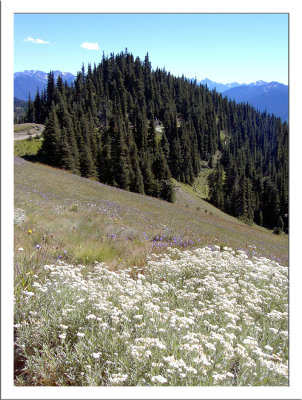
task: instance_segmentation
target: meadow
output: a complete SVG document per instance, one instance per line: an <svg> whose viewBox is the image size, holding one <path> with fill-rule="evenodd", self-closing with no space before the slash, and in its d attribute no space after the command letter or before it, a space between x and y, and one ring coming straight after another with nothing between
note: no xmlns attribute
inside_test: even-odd
<svg viewBox="0 0 302 400"><path fill-rule="evenodd" d="M83 276L84 265L74 266L61 262L51 265L45 265L43 270L34 275L31 291L23 290L18 298L15 326L19 351L27 360L25 370L17 379L19 385L55 386L74 385L78 386L143 385L201 386L224 385L280 386L288 384L287 352L288 348L287 268L263 258L248 258L243 251L236 253L230 248L220 249L217 245L213 250L207 247L185 252L171 247L165 256L152 255L144 268L135 267L124 269L117 273L112 271L103 263L95 263L93 271Z"/></svg>
<svg viewBox="0 0 302 400"><path fill-rule="evenodd" d="M16 385L278 385L287 385L287 288L288 236L276 235L263 228L247 225L213 207L190 188L177 183L175 204L107 186L57 169L15 158L15 315Z"/></svg>

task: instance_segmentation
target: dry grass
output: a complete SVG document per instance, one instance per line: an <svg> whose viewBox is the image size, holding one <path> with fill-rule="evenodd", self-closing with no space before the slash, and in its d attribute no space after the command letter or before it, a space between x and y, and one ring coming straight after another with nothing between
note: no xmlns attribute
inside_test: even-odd
<svg viewBox="0 0 302 400"><path fill-rule="evenodd" d="M276 235L262 228L248 226L234 218L225 214L200 198L189 188L179 184L176 192L177 196L176 202L172 204L157 199L128 192L92 181L61 170L15 158L15 291L18 308L24 313L24 302L21 297L36 290L37 276L41 283L48 281L44 265L57 264L59 259L71 265L85 264L83 271L83 281L89 282L97 267L96 261L105 263L110 270L138 271L146 276L150 273L148 259L151 254L163 254L168 246L185 250L214 245L232 247L236 252L241 249L255 255L274 259L284 266L288 263L288 238L284 235ZM66 385L64 370L68 357L76 353L71 349L62 360L56 351L61 349L59 341L55 346L51 341L45 355L39 355L34 364L29 363L32 355L26 355L27 361L17 352L15 365L18 385L32 384L33 377L40 377L36 385ZM41 301L37 300L37 312L28 307L28 312L35 312L38 316L37 325L45 327L46 337L53 338L48 328L54 323L56 317L45 302L45 317L51 320L50 324L41 325ZM40 347L33 342L38 339L45 345L44 336L25 335L35 350ZM60 311L64 299L72 305L72 301L57 292L59 306L55 310ZM101 384L88 379L78 383L85 385ZM25 361L29 370L33 368L37 373L32 372L27 375L24 371ZM191 271L185 271L184 279L190 279ZM58 318L53 332L58 333ZM158 273L154 276L161 282L162 276ZM91 335L97 340L103 335ZM73 360L71 364L73 369L77 365ZM196 384L193 379L187 384ZM20 321L25 320L21 314Z"/></svg>
<svg viewBox="0 0 302 400"><path fill-rule="evenodd" d="M284 235L278 236L260 227L250 227L230 216L223 213L182 186L177 189L177 199L175 205L157 199L128 192L85 179L57 169L15 158L15 207L25 210L25 219L20 226L15 225L16 269L17 277L22 269L23 274L38 268L44 263L48 263L59 258L75 264L82 263L93 265L94 261L104 261L114 269L132 266L137 264L144 265L147 256L152 252L162 253L168 245L181 248L192 248L216 244L244 250L278 261L284 265L288 264L288 238ZM18 251L19 247L25 250Z"/></svg>

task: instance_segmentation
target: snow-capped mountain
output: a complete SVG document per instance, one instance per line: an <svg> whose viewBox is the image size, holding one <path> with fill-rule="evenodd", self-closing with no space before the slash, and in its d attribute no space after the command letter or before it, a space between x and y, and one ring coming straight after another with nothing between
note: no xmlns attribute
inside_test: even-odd
<svg viewBox="0 0 302 400"><path fill-rule="evenodd" d="M238 103L243 102L248 103L260 111L265 111L279 117L283 120L288 120L288 106L289 102L288 97L288 86L274 81L269 83L262 80L248 84L244 84L227 90L223 92L223 96L227 96L228 98L237 102Z"/></svg>
<svg viewBox="0 0 302 400"><path fill-rule="evenodd" d="M212 90L215 89L216 89L217 92L222 93L227 90L234 87L240 86L241 84L234 82L225 84L221 83L218 83L209 79L210 78L206 78L200 81L197 81L198 84L207 85L208 89Z"/></svg>
<svg viewBox="0 0 302 400"><path fill-rule="evenodd" d="M34 99L38 88L40 93L46 87L47 81L48 73L42 71L34 70L26 70L22 72L14 72L14 97L23 100L28 100L30 94L32 100ZM76 77L72 74L68 72L63 72L56 70L54 72L55 81L60 74L63 80L70 84L74 81Z"/></svg>
<svg viewBox="0 0 302 400"><path fill-rule="evenodd" d="M288 86L275 81L269 82L261 80L247 84L246 83L240 84L236 82L228 83L226 84L218 83L207 78L197 81L197 84L207 85L208 89L212 90L216 89L216 91L223 94L223 96L227 96L231 100L233 100L238 103L243 102L248 103L257 109L262 112L265 111L268 113L276 115L277 117L281 117L282 121L288 121L288 106L289 102L288 97Z"/></svg>
<svg viewBox="0 0 302 400"><path fill-rule="evenodd" d="M288 120L288 86L274 81L269 83L261 80L248 84L241 84L234 82L225 84L216 82L206 78L197 82L197 84L207 85L208 89L212 90L214 89L228 98L237 102L246 102L260 111L265 111L274 114L284 120ZM26 71L14 73L14 97L23 100L28 100L29 92L32 100L34 99L38 88L40 93L46 86L48 73L36 70L24 70ZM68 72L63 72L56 70L54 74L55 81L60 74L64 80L69 84L73 83L76 77L72 74Z"/></svg>

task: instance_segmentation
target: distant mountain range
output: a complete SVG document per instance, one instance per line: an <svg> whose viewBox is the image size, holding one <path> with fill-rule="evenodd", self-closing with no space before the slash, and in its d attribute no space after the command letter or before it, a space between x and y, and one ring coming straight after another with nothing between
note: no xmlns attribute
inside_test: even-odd
<svg viewBox="0 0 302 400"><path fill-rule="evenodd" d="M220 83L218 83L207 78L204 79L200 81L197 81L197 84L207 85L208 89L212 90L215 89L216 89L217 92L222 93L225 91L234 87L236 87L242 85L236 82L224 84Z"/></svg>
<svg viewBox="0 0 302 400"><path fill-rule="evenodd" d="M215 89L220 93L232 100L238 103L242 102L246 102L262 112L265 111L281 117L282 121L288 120L288 86L277 82L269 82L259 81L248 84L240 84L236 82L224 84L215 82L207 78L196 82L199 84L206 85L211 90ZM32 100L34 99L38 88L40 93L46 87L48 74L46 72L34 70L27 70L22 72L16 72L14 75L14 97L23 100L28 100L29 92ZM69 84L73 83L76 77L72 74L68 72L63 72L56 70L53 75L56 80L59 75Z"/></svg>
<svg viewBox="0 0 302 400"><path fill-rule="evenodd" d="M288 121L288 110L289 104L288 93L288 86L274 81L269 83L262 81L258 81L247 85L242 85L234 87L223 92L223 95L236 102L237 103L244 102L248 103L260 111L265 111L268 113L281 117L281 121Z"/></svg>
<svg viewBox="0 0 302 400"><path fill-rule="evenodd" d="M248 84L240 84L236 82L224 84L218 83L207 78L196 83L206 85L211 90L215 89L220 93L237 103L243 102L248 103L255 108L262 112L265 111L268 113L273 114L279 117L284 121L288 121L288 86L274 81L269 83L261 80Z"/></svg>
<svg viewBox="0 0 302 400"><path fill-rule="evenodd" d="M28 100L30 94L32 100L35 98L38 88L40 93L46 87L47 81L48 73L42 71L34 70L26 70L22 72L18 72L14 73L14 97L21 100ZM74 81L76 77L72 74L68 72L63 72L56 70L54 72L55 81L60 74L63 80L70 84Z"/></svg>

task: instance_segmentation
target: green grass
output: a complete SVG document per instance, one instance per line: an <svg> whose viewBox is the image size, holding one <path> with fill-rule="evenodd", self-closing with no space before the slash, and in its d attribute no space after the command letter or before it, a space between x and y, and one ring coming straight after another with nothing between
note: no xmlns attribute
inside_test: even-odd
<svg viewBox="0 0 302 400"><path fill-rule="evenodd" d="M202 168L201 171L198 176L194 181L195 182L191 185L183 185L186 191L192 195L194 195L203 199L206 200L208 199L209 190L208 185L207 179L209 174L211 170L207 168Z"/></svg>
<svg viewBox="0 0 302 400"><path fill-rule="evenodd" d="M17 354L18 365L26 369L17 377L16 385L63 385L67 384L92 385L113 384L115 378L122 380L124 376L116 375L122 371L127 377L125 384L144 384L143 378L149 384L155 384L152 378L163 374L163 370L155 365L150 376L146 375L151 367L147 357L145 365L133 364L125 346L128 339L120 335L130 329L131 346L137 346L135 340L140 337L154 337L156 331L151 318L157 321L158 316L145 315L144 300L137 302L137 313L144 315L144 325L133 328L133 321L117 327L117 331L100 332L96 326L85 319L91 313L96 314L97 298L103 294L113 307L99 317L105 322L110 320L114 307L122 308L121 298L127 295L132 302L131 290L126 292L133 283L126 276L125 286L118 286L119 278L111 282L110 273L108 286L100 286L97 292L87 292L87 304L76 307L70 317L65 318L69 305L74 305L85 292L68 285L57 287L56 274L47 294L39 293L37 284L46 285L51 276L44 265L57 265L61 260L73 270L78 263L84 265L80 280L92 286L96 283L96 262L105 263L111 271L123 271L132 278L137 278L139 273L149 277L149 284L165 285L165 280L175 288L158 300L161 307L183 308L188 318L192 305L190 298L200 270L198 264L195 273L185 259L179 276L177 269L170 275L166 261L159 265L155 274L148 260L166 252L167 247L190 251L207 246L232 247L237 255L243 250L250 254L275 259L283 265L288 265L288 239L286 235L276 235L263 228L249 226L217 209L201 198L191 187L177 183L175 204L171 204L154 198L128 192L92 181L55 168L15 158L15 266L16 324L29 320L29 325L24 324L18 334L18 343L25 346L26 350L22 357ZM179 336L173 327L155 322L157 327L165 331L164 340L171 346L164 355L168 357L183 358L188 366L192 359L191 354L183 355L179 348ZM284 385L285 379L267 375L267 370L256 366L257 379L241 370L241 383ZM184 381L172 373L169 384L214 384L213 379L198 381L191 372ZM220 371L236 371L237 360L227 363L218 357L212 373ZM64 335L60 324L68 325L71 336L63 343L58 335ZM265 318L261 320L256 310L252 312L258 325L264 326ZM206 290L204 300L211 301L216 291ZM202 190L206 177L201 174L197 186ZM225 317L221 314L207 320L215 326L215 317L222 321ZM78 332L84 332L86 339L74 341ZM268 343L275 349L281 344L273 338ZM275 306L275 299L269 302L272 309L279 310L282 302ZM256 283L261 290L266 288L267 280ZM134 316L131 306L125 316L130 319ZM34 293L33 302L25 300L30 292ZM94 359L93 353L102 354L100 362ZM159 354L155 354L153 362L162 362ZM237 377L234 382L226 380L223 384L238 384ZM247 329L241 336L241 342L249 334ZM245 300L238 295L239 304L245 304ZM183 297L186 284L188 292L189 297ZM171 262L180 256L171 254ZM114 365L105 363L112 360ZM220 262L214 266L220 268Z"/></svg>
<svg viewBox="0 0 302 400"><path fill-rule="evenodd" d="M28 139L20 140L15 142L14 149L14 155L17 157L21 157L32 156L36 155L42 144L42 141L38 139L34 138L29 139L28 137Z"/></svg>
<svg viewBox="0 0 302 400"><path fill-rule="evenodd" d="M64 171L39 164L35 164L17 158L15 165L15 207L24 210L25 219L21 225L15 225L15 255L16 285L25 288L28 281L27 272L38 269L46 263L62 259L74 264L83 263L93 266L94 261L106 262L112 269L126 268L135 265L143 266L148 256L153 252L162 253L169 246L184 248L192 248L216 244L226 245L236 249L242 249L265 257L278 259L282 264L288 265L288 237L284 235L276 235L261 227L251 227L219 210L200 198L192 188L186 185L177 184L176 193L176 202L172 204L153 198L128 192L85 179Z"/></svg>
<svg viewBox="0 0 302 400"><path fill-rule="evenodd" d="M26 358L22 371L18 371L16 382L17 386L159 386L288 386L288 354L287 269L265 258L248 260L243 252L236 253L229 248L212 250L208 248L185 252L172 248L165 257L153 256L147 263L144 271L136 266L113 274L104 264L96 264L93 272L87 274L85 267L61 263L47 266L34 275L31 290L22 291L16 298L15 326L18 355Z"/></svg>

